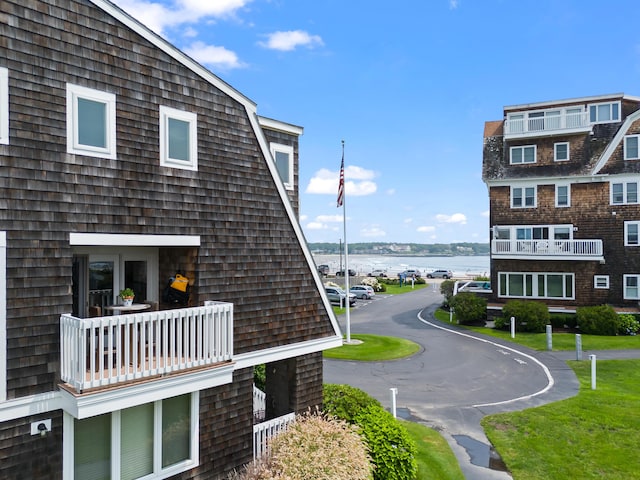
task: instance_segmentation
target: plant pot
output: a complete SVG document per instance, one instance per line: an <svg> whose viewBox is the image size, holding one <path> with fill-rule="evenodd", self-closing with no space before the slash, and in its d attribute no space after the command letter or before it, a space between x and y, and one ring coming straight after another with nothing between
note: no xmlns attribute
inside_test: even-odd
<svg viewBox="0 0 640 480"><path fill-rule="evenodd" d="M123 298L123 305L126 306L131 306L133 302L133 298Z"/></svg>

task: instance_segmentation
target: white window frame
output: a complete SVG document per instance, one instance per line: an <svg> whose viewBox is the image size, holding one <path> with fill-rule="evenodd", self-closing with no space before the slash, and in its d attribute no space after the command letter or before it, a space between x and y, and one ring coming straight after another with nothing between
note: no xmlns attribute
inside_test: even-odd
<svg viewBox="0 0 640 480"><path fill-rule="evenodd" d="M281 179L286 189L290 190L294 189L294 150L293 146L275 143L271 143L270 148L276 170L277 170L276 154L279 152L288 155L288 179Z"/></svg>
<svg viewBox="0 0 640 480"><path fill-rule="evenodd" d="M624 246L633 246L635 247L640 246L640 221L624 221ZM629 237L629 227L634 225L635 229L635 234L636 238L635 242L630 242Z"/></svg>
<svg viewBox="0 0 640 480"><path fill-rule="evenodd" d="M609 275L594 275L594 289L609 289L610 287Z"/></svg>
<svg viewBox="0 0 640 480"><path fill-rule="evenodd" d="M612 181L609 183L610 189L610 204L615 205L640 204L640 182L626 181L620 181L616 182ZM623 202L614 202L614 185L622 185ZM628 186L631 184L635 184L636 194L636 202L629 202L629 190Z"/></svg>
<svg viewBox="0 0 640 480"><path fill-rule="evenodd" d="M587 107L587 111L589 116L589 120L592 124L615 123L620 122L621 114L621 101L616 101L614 102L605 102L589 104ZM609 112L610 120L602 120L598 118L599 106L609 105ZM617 107L617 118L613 118L613 107L615 104ZM591 110L593 107L595 110L595 119L592 119Z"/></svg>
<svg viewBox="0 0 640 480"><path fill-rule="evenodd" d="M158 480L168 478L192 469L199 465L199 392L189 393L191 397L190 414L190 458L186 460L164 468L161 467L162 437L162 420L161 411L163 398L154 402L154 423L155 427L154 442L154 472L142 478L150 480ZM65 412L63 431L65 442L65 448L63 448L63 479L74 479L75 470L74 448L75 426L75 418L71 415ZM112 478L120 478L120 460L121 410L111 412L111 468Z"/></svg>
<svg viewBox="0 0 640 480"><path fill-rule="evenodd" d="M67 110L66 114L67 124L67 152L71 154L78 154L87 156L116 159L116 95L110 93L72 84L67 84ZM106 120L106 144L105 148L88 145L84 145L79 143L78 99L85 99L105 104Z"/></svg>
<svg viewBox="0 0 640 480"><path fill-rule="evenodd" d="M8 72L7 68L2 67L0 70L0 144L9 144L9 105Z"/></svg>
<svg viewBox="0 0 640 480"><path fill-rule="evenodd" d="M537 208L537 186L511 186L511 208L515 209L518 208ZM533 205L526 205L526 189L533 189ZM522 205L514 205L515 191L517 190L522 190Z"/></svg>
<svg viewBox="0 0 640 480"><path fill-rule="evenodd" d="M571 205L571 185L569 184L556 184L555 193L555 206L558 208L563 208L570 207ZM566 196L567 198L567 203L562 205L559 201L560 196L559 195L559 189L561 188L566 188L567 190Z"/></svg>
<svg viewBox="0 0 640 480"><path fill-rule="evenodd" d="M640 300L640 275L636 274L624 274L623 277L623 298L626 300ZM635 296L631 296L627 294L629 288L626 282L630 279L635 279L636 285L630 288L635 288L636 292Z"/></svg>
<svg viewBox="0 0 640 480"><path fill-rule="evenodd" d="M160 152L160 166L182 169L194 171L198 171L198 157L197 153L198 149L197 140L197 114L164 106L160 106L159 114ZM169 158L169 128L168 124L170 119L183 121L189 124L189 156L188 160L176 159Z"/></svg>
<svg viewBox="0 0 640 480"><path fill-rule="evenodd" d="M498 272L498 297L503 298L523 298L530 299L535 298L540 299L563 300L575 300L575 274L566 272ZM563 287L564 295L560 297L544 295L540 295L538 289L538 283L539 277L544 277L545 290L547 282L546 279L549 276L557 276L559 275L563 276ZM530 282L531 295L527 295L527 286L523 285L524 295L513 295L503 289L504 288L509 289L508 275L521 275L525 277L525 283ZM571 295L566 295L566 282L567 278L571 278ZM506 285L503 285L503 276L507 276L506 281Z"/></svg>
<svg viewBox="0 0 640 480"><path fill-rule="evenodd" d="M637 135L628 135L624 137L624 148L623 146L624 154L624 160L635 160L640 159L640 135L636 134ZM635 140L636 144L635 151L636 149L635 156L630 156L628 149L628 141L632 139Z"/></svg>
<svg viewBox="0 0 640 480"><path fill-rule="evenodd" d="M570 159L570 143L568 142L557 142L559 143L554 143L554 161L556 162L560 162L569 161ZM566 158L559 158L558 155L558 147L560 146L566 146Z"/></svg>
<svg viewBox="0 0 640 480"><path fill-rule="evenodd" d="M525 164L531 164L537 162L537 145L526 145L514 146L510 147L510 164L514 165ZM525 149L533 149L533 161L525 161ZM522 150L522 161L514 161L513 155L515 150Z"/></svg>

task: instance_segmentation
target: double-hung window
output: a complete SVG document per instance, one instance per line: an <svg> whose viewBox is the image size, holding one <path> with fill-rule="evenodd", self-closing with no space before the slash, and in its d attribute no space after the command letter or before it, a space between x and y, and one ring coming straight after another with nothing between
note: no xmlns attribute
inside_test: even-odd
<svg viewBox="0 0 640 480"><path fill-rule="evenodd" d="M110 93L71 84L67 84L67 153L114 159L116 158L116 95Z"/></svg>
<svg viewBox="0 0 640 480"><path fill-rule="evenodd" d="M8 68L0 68L0 144L9 144L9 105L8 82Z"/></svg>
<svg viewBox="0 0 640 480"><path fill-rule="evenodd" d="M625 234L624 242L625 246L640 246L640 221L624 221L624 236Z"/></svg>
<svg viewBox="0 0 640 480"><path fill-rule="evenodd" d="M532 208L536 207L536 187L511 187L511 208Z"/></svg>
<svg viewBox="0 0 640 480"><path fill-rule="evenodd" d="M625 182L613 183L610 183L610 200L611 204L638 204L638 182Z"/></svg>
<svg viewBox="0 0 640 480"><path fill-rule="evenodd" d="M196 171L198 168L197 145L197 114L162 106L160 106L160 165L163 166Z"/></svg>
<svg viewBox="0 0 640 480"><path fill-rule="evenodd" d="M591 123L611 123L620 121L620 101L616 102L612 102L595 104L589 105L589 119Z"/></svg>
<svg viewBox="0 0 640 480"><path fill-rule="evenodd" d="M639 143L640 135L629 135L624 137L624 160L631 160L640 159Z"/></svg>
<svg viewBox="0 0 640 480"><path fill-rule="evenodd" d="M510 164L536 163L536 145L530 145L526 146L518 146L510 147Z"/></svg>
<svg viewBox="0 0 640 480"><path fill-rule="evenodd" d="M292 146L272 143L270 149L280 178L286 189L290 190L294 188L294 181L293 160L294 154Z"/></svg>
<svg viewBox="0 0 640 480"><path fill-rule="evenodd" d="M554 161L569 161L569 143L567 142L554 143Z"/></svg>
<svg viewBox="0 0 640 480"><path fill-rule="evenodd" d="M556 185L556 207L570 207L570 185Z"/></svg>
<svg viewBox="0 0 640 480"><path fill-rule="evenodd" d="M73 459L69 459L69 464L73 465L74 473L73 478L90 479L114 478L131 480L142 478L166 478L195 467L198 463L198 443L196 426L198 421L198 394L187 394L80 420L72 420L73 425L71 434L73 445Z"/></svg>
<svg viewBox="0 0 640 480"><path fill-rule="evenodd" d="M623 295L624 299L636 300L640 299L640 275L635 274L629 275L623 275L624 289Z"/></svg>

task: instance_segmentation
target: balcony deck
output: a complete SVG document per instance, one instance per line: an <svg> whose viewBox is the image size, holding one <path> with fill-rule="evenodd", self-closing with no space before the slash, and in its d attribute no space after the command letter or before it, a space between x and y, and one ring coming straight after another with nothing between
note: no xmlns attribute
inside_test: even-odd
<svg viewBox="0 0 640 480"><path fill-rule="evenodd" d="M526 240L494 239L491 243L491 254L493 258L516 259L555 260L581 260L604 261L602 240L598 239L594 239L584 240L580 239L560 240Z"/></svg>
<svg viewBox="0 0 640 480"><path fill-rule="evenodd" d="M505 139L523 138L584 132L590 131L592 127L589 118L588 112L570 113L563 112L557 114L541 116L528 116L528 112L523 112L524 118L509 118L504 121L504 135Z"/></svg>
<svg viewBox="0 0 640 480"><path fill-rule="evenodd" d="M210 366L233 360L233 304L220 302L208 302L204 307L198 307L81 319L70 315L61 315L61 380L80 393L88 390Z"/></svg>

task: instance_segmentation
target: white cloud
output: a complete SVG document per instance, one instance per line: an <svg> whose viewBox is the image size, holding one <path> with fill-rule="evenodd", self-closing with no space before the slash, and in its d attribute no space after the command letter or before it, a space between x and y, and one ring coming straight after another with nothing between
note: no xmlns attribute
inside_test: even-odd
<svg viewBox="0 0 640 480"><path fill-rule="evenodd" d="M483 217L487 217L487 219L490 215L490 211L488 210L481 212L481 216Z"/></svg>
<svg viewBox="0 0 640 480"><path fill-rule="evenodd" d="M284 51L290 51L294 50L299 46L303 46L308 48L312 48L324 45L324 44L320 36L315 35L311 35L307 32L300 30L296 30L294 31L281 31L272 33L267 36L267 41L263 42L259 42L259 45L269 49Z"/></svg>
<svg viewBox="0 0 640 480"><path fill-rule="evenodd" d="M433 232L437 229L433 226L421 226L417 228L417 230L418 232L425 233Z"/></svg>
<svg viewBox="0 0 640 480"><path fill-rule="evenodd" d="M301 216L300 214L299 221L302 222L307 220L308 216L304 214L302 214Z"/></svg>
<svg viewBox="0 0 640 480"><path fill-rule="evenodd" d="M307 229L312 230L323 230L328 228L328 226L320 222L309 222L306 226Z"/></svg>
<svg viewBox="0 0 640 480"><path fill-rule="evenodd" d="M407 218L402 221L406 224L409 224L413 222L413 219L411 218Z"/></svg>
<svg viewBox="0 0 640 480"><path fill-rule="evenodd" d="M361 229L360 234L364 237L382 237L386 236L386 232L376 225L373 226Z"/></svg>
<svg viewBox="0 0 640 480"><path fill-rule="evenodd" d="M461 213L456 213L452 215L438 214L436 217L437 221L441 223L455 223L465 225L467 220L465 215Z"/></svg>
<svg viewBox="0 0 640 480"><path fill-rule="evenodd" d="M355 166L349 166L345 168L345 190L347 196L364 196L374 194L377 190L377 184L370 180L376 177L376 172ZM339 177L339 171L333 171L326 169L319 169L310 180L305 190L305 193L312 194L333 194L337 196Z"/></svg>
<svg viewBox="0 0 640 480"><path fill-rule="evenodd" d="M316 217L316 222L330 223L343 222L343 215L320 215Z"/></svg>
<svg viewBox="0 0 640 480"><path fill-rule="evenodd" d="M450 9L457 9L458 5L459 5L459 1L457 0L449 0L449 5Z"/></svg>
<svg viewBox="0 0 640 480"><path fill-rule="evenodd" d="M144 0L113 0L117 5L156 33L163 35L166 29L187 23L195 23L205 18L221 18L233 16L236 11L246 6L252 0L217 0L213 1L195 0L178 0L167 6L163 4ZM190 30L186 32L191 35Z"/></svg>
<svg viewBox="0 0 640 480"><path fill-rule="evenodd" d="M392 188L393 189L388 189L386 192L387 195L391 196L395 194L396 192L396 190Z"/></svg>
<svg viewBox="0 0 640 480"><path fill-rule="evenodd" d="M184 51L195 60L202 64L215 66L222 69L227 69L240 68L244 66L239 60L235 53L223 47L207 45L202 42L194 42L191 46L184 48Z"/></svg>

